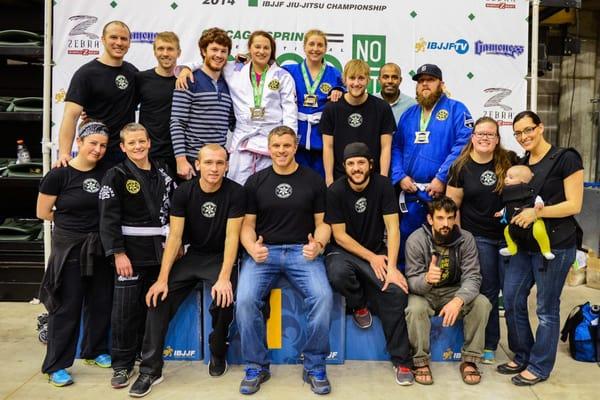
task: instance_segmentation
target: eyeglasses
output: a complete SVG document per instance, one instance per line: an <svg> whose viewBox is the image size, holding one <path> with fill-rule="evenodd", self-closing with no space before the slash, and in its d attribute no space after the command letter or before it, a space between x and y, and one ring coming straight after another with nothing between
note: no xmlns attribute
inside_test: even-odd
<svg viewBox="0 0 600 400"><path fill-rule="evenodd" d="M490 132L477 131L473 132L473 135L478 138L484 138L491 139L497 136L498 135L494 132Z"/></svg>
<svg viewBox="0 0 600 400"><path fill-rule="evenodd" d="M514 131L514 133L513 134L516 139L518 139L523 135L529 135L538 127L537 123L535 126L532 126L525 128L521 131Z"/></svg>

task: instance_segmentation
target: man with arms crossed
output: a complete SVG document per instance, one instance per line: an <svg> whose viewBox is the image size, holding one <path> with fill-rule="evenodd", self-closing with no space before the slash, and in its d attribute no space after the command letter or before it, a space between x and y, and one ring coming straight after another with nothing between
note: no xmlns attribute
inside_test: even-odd
<svg viewBox="0 0 600 400"><path fill-rule="evenodd" d="M268 134L268 145L273 165L250 176L245 185L247 196L247 212L242 226L241 241L248 254L243 261L237 295L236 317L241 337L242 356L246 363L245 376L240 385L240 393L251 394L258 391L261 384L270 378L269 363L266 344L265 325L262 315L266 297L280 276L285 276L301 293L305 300L307 315L307 338L302 352L304 356L303 380L309 383L314 393L321 394L329 393L331 389L326 373L325 361L329 353L329 338L330 316L333 305L332 295L321 254L330 237L330 227L324 221L326 189L321 176L312 170L297 163L294 158L298 145L296 133L288 126L278 126Z"/></svg>
<svg viewBox="0 0 600 400"><path fill-rule="evenodd" d="M143 397L151 391L152 386L162 381L163 352L164 342L170 320L175 314L180 305L200 281L211 285L212 302L210 312L212 317L213 331L208 338L211 352L209 374L214 377L223 375L227 368L226 358L228 329L233 317L233 289L238 273L233 269L236 264L240 231L245 209L245 195L242 186L224 177L227 167L227 154L224 148L217 144L206 144L198 153L196 168L200 173L200 178L185 182L176 190L172 202L169 233L159 276L146 295L148 310L139 376L128 393L133 397ZM175 261L181 245L184 233L190 244L187 254Z"/></svg>

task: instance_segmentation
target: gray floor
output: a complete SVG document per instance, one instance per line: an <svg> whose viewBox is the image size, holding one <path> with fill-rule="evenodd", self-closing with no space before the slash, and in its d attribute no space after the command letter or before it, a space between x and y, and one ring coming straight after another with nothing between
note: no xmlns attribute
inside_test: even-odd
<svg viewBox="0 0 600 400"><path fill-rule="evenodd" d="M472 398L481 399L573 399L582 400L600 399L600 367L594 364L576 362L569 357L566 344L560 343L556 367L550 379L531 388L518 388L511 384L508 377L496 373L493 366L481 366L484 373L481 385L468 386L461 382L457 363L434 363L432 367L435 384L428 387L417 385L410 387L401 387L395 384L391 364L383 362L368 362L348 361L345 365L328 367L328 373L333 386L329 399L390 399L408 396L422 400ZM0 399L128 399L126 390L115 391L109 386L110 370L84 365L78 360L70 370L76 383L68 387L56 388L47 383L47 378L38 371L46 348L37 339L35 328L35 316L42 311L42 306L23 303L0 303L0 352L2 359L0 366ZM224 377L216 379L208 376L205 364L197 362L168 362L164 372L165 381L154 388L148 399L237 399L244 397L237 392L242 373L242 366L233 366ZM272 377L253 398L258 399L294 399L315 398L308 386L302 384L301 377L302 366L276 366L272 367ZM588 300L600 303L600 290L580 286L575 288L565 287L561 315L563 321L573 306ZM507 360L506 332L503 326L503 338L497 355L499 363ZM534 304L531 296L530 310Z"/></svg>

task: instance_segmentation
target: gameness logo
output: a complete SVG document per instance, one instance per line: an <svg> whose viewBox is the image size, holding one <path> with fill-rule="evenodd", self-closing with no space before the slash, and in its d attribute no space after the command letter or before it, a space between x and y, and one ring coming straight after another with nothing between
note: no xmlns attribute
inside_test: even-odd
<svg viewBox="0 0 600 400"><path fill-rule="evenodd" d="M415 44L415 53L425 52L429 50L436 51L453 51L458 54L462 55L466 54L469 50L470 46L467 40L461 38L453 42L449 41L428 41L421 37Z"/></svg>
<svg viewBox="0 0 600 400"><path fill-rule="evenodd" d="M506 56L514 59L524 53L525 47L521 45L506 44L486 43L479 40L475 42L475 54L478 55L486 54Z"/></svg>

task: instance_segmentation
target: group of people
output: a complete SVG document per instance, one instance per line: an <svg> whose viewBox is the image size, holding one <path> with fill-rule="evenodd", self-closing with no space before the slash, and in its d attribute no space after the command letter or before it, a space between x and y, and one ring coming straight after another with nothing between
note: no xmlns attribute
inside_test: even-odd
<svg viewBox="0 0 600 400"><path fill-rule="evenodd" d="M269 292L283 274L305 299L307 335L303 350L303 379L317 395L332 391L325 368L333 290L345 297L348 311L359 328L370 329L374 313L381 321L397 384L434 383L429 361L430 316L441 315L445 327L463 318L465 340L459 372L467 385L481 382L479 362L494 363L499 337L498 293L503 290L509 343L514 359L497 367L498 373L511 374L515 385L533 385L548 378L554 365L558 336L560 292L575 255L577 225L573 217L582 208L583 166L577 151L553 147L544 137L544 125L535 113L525 110L513 119L514 136L526 152L523 160L501 147L498 123L487 116L474 121L464 104L445 95L441 68L427 63L416 70L416 100L400 92L401 70L395 63L384 64L379 73L380 95L367 94L370 68L363 60L349 60L342 73L324 62L328 41L323 31L311 30L304 35L305 58L300 64L277 65L275 39L265 30L251 33L247 52L230 61L232 43L226 32L216 27L204 31L198 42L202 62L178 66L179 40L173 32L159 32L153 46L158 66L142 73L123 59L130 45L130 30L123 21L110 21L102 31L104 52L75 72L67 93L56 167L41 182L37 213L40 218L54 222L53 245L40 296L49 312L48 347L42 370L56 387L74 383L68 369L73 363L83 314L82 358L89 364L113 369L112 387L128 387L138 358L139 375L128 392L133 397L142 397L163 380L163 347L168 324L182 302L200 281L212 286L209 375L219 377L227 371L228 329L235 317L246 371L239 388L241 394L254 394L270 376L265 327ZM533 285L537 285L537 312L540 322L534 339L529 322L526 299ZM71 153L74 137L79 150L74 158ZM140 109L139 123L134 121L137 104ZM77 121L85 111L85 118L76 130ZM110 327L112 343L109 350L107 336Z"/></svg>

